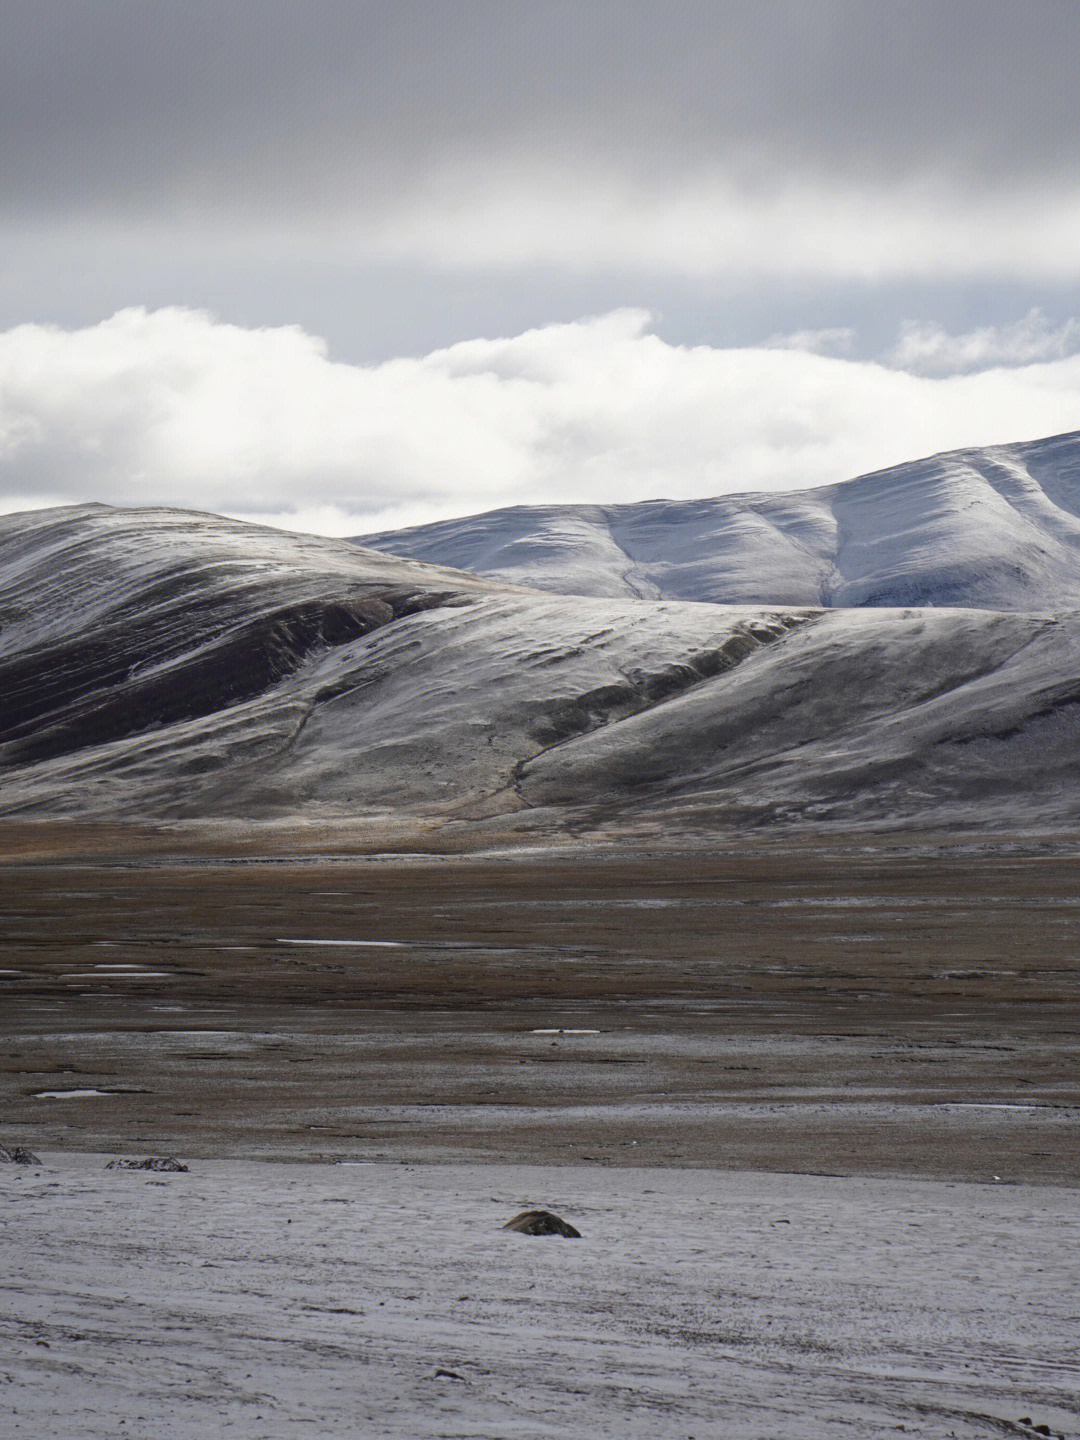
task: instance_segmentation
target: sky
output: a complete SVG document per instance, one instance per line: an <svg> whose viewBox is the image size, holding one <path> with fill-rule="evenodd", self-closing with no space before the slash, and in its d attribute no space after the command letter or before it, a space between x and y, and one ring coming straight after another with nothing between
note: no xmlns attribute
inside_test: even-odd
<svg viewBox="0 0 1080 1440"><path fill-rule="evenodd" d="M946 447L1005 443L1080 426L1080 10L1073 0L762 0L576 0L313 0L186 0L7 0L0 18L0 509L82 501L193 506L328 533L359 533L507 504L634 500L825 484Z"/></svg>

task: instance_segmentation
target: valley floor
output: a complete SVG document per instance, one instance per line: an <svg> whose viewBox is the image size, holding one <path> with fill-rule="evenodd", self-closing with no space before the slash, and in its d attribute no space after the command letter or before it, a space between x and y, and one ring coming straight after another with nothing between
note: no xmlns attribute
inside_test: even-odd
<svg viewBox="0 0 1080 1440"><path fill-rule="evenodd" d="M202 1436L691 1437L976 1436L1080 1431L1076 1295L1080 1278L1080 844L1073 835L740 834L664 846L639 837L525 845L506 835L382 835L360 829L155 829L22 824L0 833L0 1143L29 1145L45 1163L3 1167L1 1402L25 1437ZM499 1230L518 1208L554 1208L583 1231L583 1241L527 1239ZM192 1165L186 1176L104 1171L108 1157L175 1153Z"/></svg>

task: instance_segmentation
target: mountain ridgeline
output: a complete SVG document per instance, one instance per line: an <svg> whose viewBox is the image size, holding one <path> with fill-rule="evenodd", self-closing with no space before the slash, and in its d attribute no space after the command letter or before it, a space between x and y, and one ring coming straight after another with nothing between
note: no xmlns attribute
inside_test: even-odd
<svg viewBox="0 0 1080 1440"><path fill-rule="evenodd" d="M1034 611L1080 605L1080 436L1079 432L1025 444L950 452L866 475L837 485L799 492L732 495L695 501L653 501L627 505L518 507L358 539L367 546L557 593L698 601L845 607L950 606Z"/></svg>
<svg viewBox="0 0 1080 1440"><path fill-rule="evenodd" d="M673 834L751 824L1080 826L1080 438L1066 436L1029 445L942 456L808 494L618 507L506 511L377 539L379 548L269 529L193 512L86 505L0 517L0 815L139 819L407 819L427 826L488 821L530 833L570 829Z"/></svg>

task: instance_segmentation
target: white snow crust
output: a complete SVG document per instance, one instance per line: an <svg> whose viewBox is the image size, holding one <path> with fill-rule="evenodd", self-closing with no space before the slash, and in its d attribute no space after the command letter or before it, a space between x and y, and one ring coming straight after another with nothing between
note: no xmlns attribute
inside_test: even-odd
<svg viewBox="0 0 1080 1440"><path fill-rule="evenodd" d="M727 1172L490 1165L290 1165L194 1160L187 1176L104 1170L105 1156L51 1154L37 1173L9 1165L0 1176L7 1222L0 1237L5 1434L23 1440L49 1435L108 1440L125 1433L177 1440L363 1436L367 1440L580 1440L584 1437L654 1440L857 1440L1026 1433L1021 1418L1075 1435L1080 1407L1080 1377L1075 1330L1080 1193L1064 1188ZM583 1232L580 1241L523 1237L499 1228L519 1209L551 1207Z"/></svg>

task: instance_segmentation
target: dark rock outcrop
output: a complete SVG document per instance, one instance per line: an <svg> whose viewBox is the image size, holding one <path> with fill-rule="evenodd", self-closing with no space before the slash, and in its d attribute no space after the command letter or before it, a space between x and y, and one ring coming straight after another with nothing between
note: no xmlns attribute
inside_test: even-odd
<svg viewBox="0 0 1080 1440"><path fill-rule="evenodd" d="M10 1163L24 1165L38 1165L42 1163L39 1157L27 1148L19 1145L9 1148L0 1146L0 1163Z"/></svg>
<svg viewBox="0 0 1080 1440"><path fill-rule="evenodd" d="M163 1172L188 1172L188 1166L182 1162L172 1157L148 1157L141 1161L130 1159L119 1159L108 1162L105 1169Z"/></svg>
<svg viewBox="0 0 1080 1440"><path fill-rule="evenodd" d="M550 1211L537 1209L521 1212L501 1228L532 1236L545 1236L558 1235L568 1238L581 1238L580 1232L571 1225Z"/></svg>

